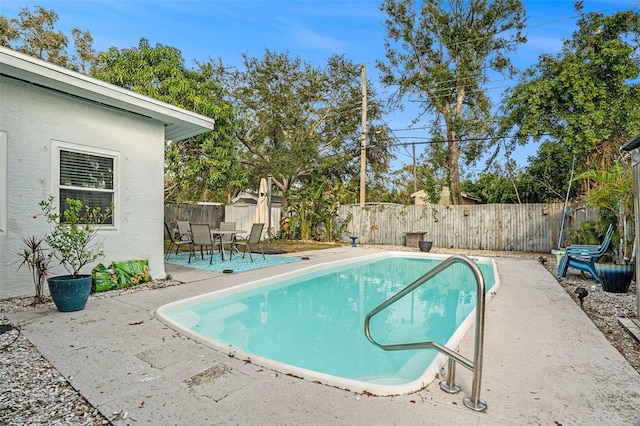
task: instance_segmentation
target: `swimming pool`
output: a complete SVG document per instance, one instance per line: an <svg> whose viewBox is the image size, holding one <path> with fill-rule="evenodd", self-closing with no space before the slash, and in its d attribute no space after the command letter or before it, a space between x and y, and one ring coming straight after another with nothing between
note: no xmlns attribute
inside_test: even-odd
<svg viewBox="0 0 640 426"><path fill-rule="evenodd" d="M448 257L443 255L401 252L384 252L355 259L322 264L164 305L157 310L157 317L166 324L203 343L252 362L281 372L357 392L367 392L378 395L404 394L421 389L434 379L446 358L434 350L384 351L370 343L364 335L364 319L368 312ZM455 265L372 319L371 325L372 335L381 343L403 343L423 341L436 341L451 348L455 347L472 324L475 305L476 282L470 270L461 265ZM493 260L485 258L473 258L485 278L487 293L495 291L498 285L497 271Z"/></svg>

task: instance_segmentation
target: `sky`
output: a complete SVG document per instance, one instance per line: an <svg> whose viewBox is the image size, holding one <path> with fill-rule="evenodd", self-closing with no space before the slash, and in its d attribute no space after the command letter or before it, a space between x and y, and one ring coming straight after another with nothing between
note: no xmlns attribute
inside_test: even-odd
<svg viewBox="0 0 640 426"><path fill-rule="evenodd" d="M354 62L366 65L368 81L383 98L390 90L379 84L375 61L384 59L384 15L379 9L382 0L125 0L54 0L26 1L1 0L0 13L8 18L16 17L21 8L28 7L32 12L37 5L56 12L60 16L55 28L70 36L73 27L90 32L94 40L94 49L100 52L114 46L119 49L137 46L140 38L146 38L151 45L162 44L180 49L187 65L220 58L226 66L241 65L242 53L261 59L266 49L280 53L285 52L318 66L323 66L332 54L343 55ZM535 64L540 54L557 54L560 50L564 39L569 39L576 27L576 14L573 0L523 0L527 14L527 43L520 46L512 59L520 72ZM403 110L396 110L384 118L400 141L410 145L398 147L393 168L413 163L411 146L412 137L426 136L418 130L408 131L412 120L418 113L409 102ZM640 0L584 0L584 12L600 11L607 14L640 7ZM536 155L537 144L530 144L517 150L513 157L523 167L528 156ZM490 94L497 103L504 89L516 81L501 81L489 82ZM416 151L420 155L425 146L417 144ZM474 170L462 170L477 173L483 169L481 164Z"/></svg>

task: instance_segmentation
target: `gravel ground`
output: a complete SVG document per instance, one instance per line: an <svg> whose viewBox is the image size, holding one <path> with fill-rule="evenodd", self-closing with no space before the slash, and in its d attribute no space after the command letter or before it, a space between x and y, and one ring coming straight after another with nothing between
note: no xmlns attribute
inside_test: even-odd
<svg viewBox="0 0 640 426"><path fill-rule="evenodd" d="M104 425L111 424L110 420L99 413L38 351L20 332L19 326L10 324L4 313L33 309L35 298L28 297L0 300L0 332L4 331L0 336L0 411L0 425L69 425ZM159 280L154 282L126 289L90 295L92 300L140 291L147 291L168 286L182 284L177 281ZM111 413L111 420L121 419L124 413ZM52 300L48 297L42 302L52 304Z"/></svg>
<svg viewBox="0 0 640 426"><path fill-rule="evenodd" d="M35 424L58 425L103 425L122 418L123 413L111 413L110 418L106 418L87 402L20 332L19 326L10 324L4 313L20 310L33 309L34 298L15 298L0 301L0 378L0 424L13 425L31 425ZM636 283L632 284L627 294L615 294L602 291L599 286L584 299L582 309L613 345L640 374L640 344L618 322L619 318L635 318L636 296ZM503 257L520 257L534 259L543 263L554 277L557 263L555 256L537 253L466 251L463 253L470 256ZM559 283L576 302L580 303L574 290L578 287L589 289L595 282L587 275L570 270L566 278ZM91 295L91 299L110 297L125 293L151 290L181 283L170 280L160 280L133 288ZM453 254L454 250L434 248L432 252ZM43 303L53 303L47 298Z"/></svg>

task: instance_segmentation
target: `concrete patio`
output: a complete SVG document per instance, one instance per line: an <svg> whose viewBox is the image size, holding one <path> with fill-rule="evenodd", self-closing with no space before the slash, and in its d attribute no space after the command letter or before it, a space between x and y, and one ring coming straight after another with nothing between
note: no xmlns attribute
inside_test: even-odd
<svg viewBox="0 0 640 426"><path fill-rule="evenodd" d="M295 254L310 257L307 261L239 274L228 275L167 265L167 273L187 284L90 301L83 311L62 314L53 307L6 314L12 322L21 326L22 332L89 402L112 420L115 413L127 413L127 419L113 420L113 424L218 424L285 425L386 424L565 425L640 425L640 376L612 346L545 268L537 261L512 258L496 258L502 287L487 303L484 362L481 396L488 404L486 413L476 413L464 407L462 397L470 395L471 373L460 366L457 370L457 381L464 391L452 396L441 391L437 379L425 389L414 394L391 397L367 396L306 381L239 360L183 337L157 320L153 314L160 305L183 298L228 287L319 263L372 253L378 249L344 247L335 249ZM469 333L460 345L460 353L472 359L473 333Z"/></svg>

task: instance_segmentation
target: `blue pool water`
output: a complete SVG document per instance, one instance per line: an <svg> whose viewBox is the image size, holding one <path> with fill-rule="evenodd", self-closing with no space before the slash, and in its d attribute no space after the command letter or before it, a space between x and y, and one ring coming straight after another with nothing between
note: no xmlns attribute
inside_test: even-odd
<svg viewBox="0 0 640 426"><path fill-rule="evenodd" d="M159 308L158 313L162 320L201 341L277 370L351 390L383 394L405 393L417 390L433 379L439 367L432 365L438 354L433 349L387 352L370 343L363 333L364 319L368 312L432 268L446 257L411 253L388 252L354 261L327 264L170 304ZM463 323L469 328L476 301L476 283L472 272L463 264L456 264L372 319L371 326L372 336L381 344L434 341L451 346L453 335L459 340L467 329L459 330ZM494 262L488 259L476 259L485 279L487 292L493 290L497 282Z"/></svg>

